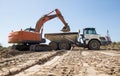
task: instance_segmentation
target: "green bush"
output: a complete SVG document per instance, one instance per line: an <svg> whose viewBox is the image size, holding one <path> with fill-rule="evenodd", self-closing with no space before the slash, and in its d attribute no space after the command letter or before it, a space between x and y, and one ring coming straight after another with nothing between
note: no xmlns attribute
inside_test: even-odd
<svg viewBox="0 0 120 76"><path fill-rule="evenodd" d="M0 47L1 49L2 45L0 42Z"/></svg>
<svg viewBox="0 0 120 76"><path fill-rule="evenodd" d="M5 49L0 42L0 51L4 50Z"/></svg>
<svg viewBox="0 0 120 76"><path fill-rule="evenodd" d="M120 42L113 42L111 45L112 49L120 49Z"/></svg>

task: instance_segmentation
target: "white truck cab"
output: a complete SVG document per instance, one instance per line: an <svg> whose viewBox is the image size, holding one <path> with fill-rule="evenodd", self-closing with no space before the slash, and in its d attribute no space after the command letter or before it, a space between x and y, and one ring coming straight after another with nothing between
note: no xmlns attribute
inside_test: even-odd
<svg viewBox="0 0 120 76"><path fill-rule="evenodd" d="M107 42L106 38L101 36L102 35L97 34L96 30L94 29L96 28L84 28L83 31L82 38L84 46L85 47L86 47L91 50L96 50L100 49L100 45L104 45L107 44L108 40Z"/></svg>

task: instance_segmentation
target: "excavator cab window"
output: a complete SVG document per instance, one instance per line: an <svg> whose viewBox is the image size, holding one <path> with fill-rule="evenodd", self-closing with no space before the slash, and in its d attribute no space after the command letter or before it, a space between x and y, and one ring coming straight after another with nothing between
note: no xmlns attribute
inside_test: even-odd
<svg viewBox="0 0 120 76"><path fill-rule="evenodd" d="M25 31L32 32L36 31L34 30L36 29L29 27L31 28L26 28Z"/></svg>

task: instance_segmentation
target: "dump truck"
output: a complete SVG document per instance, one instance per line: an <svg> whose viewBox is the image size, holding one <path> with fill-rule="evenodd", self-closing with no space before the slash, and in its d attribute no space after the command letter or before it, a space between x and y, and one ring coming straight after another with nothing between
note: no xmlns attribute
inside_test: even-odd
<svg viewBox="0 0 120 76"><path fill-rule="evenodd" d="M45 38L46 38L51 41L49 44L53 50L62 50L60 49L70 50L71 47L74 46L87 48L91 50L99 50L101 45L105 45L110 44L111 40L110 37L106 36L108 37L104 37L98 34L97 33L95 29L96 28L84 28L83 30L83 34L80 34L80 31L76 32L59 33L49 33L45 34Z"/></svg>

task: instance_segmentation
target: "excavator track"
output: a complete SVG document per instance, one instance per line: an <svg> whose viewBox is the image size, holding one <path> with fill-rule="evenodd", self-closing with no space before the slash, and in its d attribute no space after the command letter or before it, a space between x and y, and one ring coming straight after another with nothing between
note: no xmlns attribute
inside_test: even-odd
<svg viewBox="0 0 120 76"><path fill-rule="evenodd" d="M44 44L36 44L32 45L14 45L10 48L14 50L25 51L29 50L32 51L51 51L52 50L51 46Z"/></svg>
<svg viewBox="0 0 120 76"><path fill-rule="evenodd" d="M10 48L14 50L25 51L29 50L29 45L14 45Z"/></svg>
<svg viewBox="0 0 120 76"><path fill-rule="evenodd" d="M35 45L31 45L30 47L30 51L51 51L53 49L51 47L45 44L39 44L41 45L37 44Z"/></svg>

